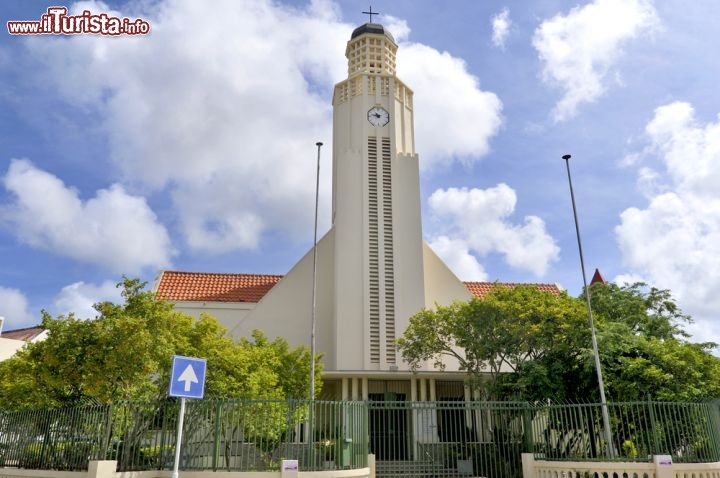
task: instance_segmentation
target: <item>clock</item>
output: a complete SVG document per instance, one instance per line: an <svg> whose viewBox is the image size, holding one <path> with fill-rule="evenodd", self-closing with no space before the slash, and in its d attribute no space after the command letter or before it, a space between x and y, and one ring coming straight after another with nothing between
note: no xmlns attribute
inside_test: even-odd
<svg viewBox="0 0 720 478"><path fill-rule="evenodd" d="M384 126L388 124L390 119L389 112L383 108L378 106L375 106L370 109L367 114L368 121L374 126L379 127Z"/></svg>

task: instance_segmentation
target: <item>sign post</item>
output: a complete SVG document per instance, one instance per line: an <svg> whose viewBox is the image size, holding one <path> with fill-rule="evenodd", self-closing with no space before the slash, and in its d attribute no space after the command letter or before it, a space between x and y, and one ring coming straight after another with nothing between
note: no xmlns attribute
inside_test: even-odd
<svg viewBox="0 0 720 478"><path fill-rule="evenodd" d="M172 478L179 478L179 466L181 451L182 429L183 429L185 409L185 397L180 397L180 408L178 420L177 430L177 434L175 450L174 463L172 475Z"/></svg>
<svg viewBox="0 0 720 478"><path fill-rule="evenodd" d="M169 397L180 397L180 406L178 422L174 464L172 478L179 478L179 467L184 420L185 408L185 398L191 398L202 399L204 395L205 380L207 364L205 359L195 358L174 355L172 365L169 389Z"/></svg>

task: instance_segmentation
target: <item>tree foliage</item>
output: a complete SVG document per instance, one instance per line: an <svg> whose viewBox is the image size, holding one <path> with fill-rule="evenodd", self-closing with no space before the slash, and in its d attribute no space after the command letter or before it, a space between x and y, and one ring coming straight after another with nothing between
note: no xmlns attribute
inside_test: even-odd
<svg viewBox="0 0 720 478"><path fill-rule="evenodd" d="M649 397L658 400L684 401L720 397L720 359L712 354L717 344L711 343L692 343L682 325L692 322L691 318L682 312L669 291L646 286L643 282L624 286L598 283L590 286L591 300L593 311L599 318L598 342L608 395L618 400L643 400Z"/></svg>
<svg viewBox="0 0 720 478"><path fill-rule="evenodd" d="M120 284L124 304L105 302L94 305L99 317L92 320L81 320L71 315L54 318L43 311L42 325L49 332L47 340L29 344L14 357L0 364L0 409L21 409L75 405L88 402L108 403L120 400L159 400L167 396L172 355L181 355L206 358L208 363L206 382L206 396L210 398L307 398L310 363L310 351L306 346L291 350L285 339L268 340L259 330L235 343L213 317L204 314L198 319L174 310L171 303L156 300L153 293L144 290L146 284L136 279L125 279ZM319 373L316 389L320 389Z"/></svg>
<svg viewBox="0 0 720 478"><path fill-rule="evenodd" d="M599 400L598 384L584 295L578 298L544 292L532 285L512 287L498 285L485 297L421 312L412 317L408 328L397 344L404 358L416 369L429 360L441 369L448 358L456 360L461 370L468 371L472 384L482 389L486 398L508 398L572 400ZM720 397L720 360L711 353L716 344L690 342L683 325L692 320L680 310L669 291L638 285L594 284L591 288L591 301L607 398L619 401L652 399L681 401Z"/></svg>
<svg viewBox="0 0 720 478"><path fill-rule="evenodd" d="M647 288L644 283L638 283L622 286L612 283L597 283L590 286L591 305L594 313L600 315L608 322L625 324L633 334L665 340L673 338L679 339L690 337L682 328L682 324L692 322L691 318L682 312L669 291L658 289L654 287Z"/></svg>
<svg viewBox="0 0 720 478"><path fill-rule="evenodd" d="M577 352L567 348L568 338L578 340L587 335L582 312L582 304L564 293L554 294L542 292L532 285L511 287L498 285L483 299L474 298L467 302L457 302L445 307L440 306L435 310L424 310L412 317L408 328L402 338L398 339L398 347L405 360L415 369L430 359L438 368L443 368L444 359L451 358L457 361L460 369L469 372L474 386L485 392L486 398L497 398L501 388L508 388L504 385L506 373L515 373L527 364L539 362L548 355L560 350L572 354Z"/></svg>

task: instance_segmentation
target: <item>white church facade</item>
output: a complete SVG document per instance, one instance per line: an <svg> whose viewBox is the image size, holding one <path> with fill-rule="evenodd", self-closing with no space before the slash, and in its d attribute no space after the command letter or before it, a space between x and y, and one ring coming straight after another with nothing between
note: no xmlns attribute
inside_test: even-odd
<svg viewBox="0 0 720 478"><path fill-rule="evenodd" d="M394 343L409 325L409 318L420 310L484 295L492 287L491 283L461 282L422 239L418 153L415 147L413 91L396 76L395 57L398 48L392 36L380 24L368 23L355 29L347 45L348 77L336 85L333 93L332 227L318 242L316 261L316 348L323 356L323 399L398 401L473 400L469 389L463 385L465 376L454 363L447 363L444 372L427 363L414 374L400 356ZM313 310L313 253L312 249L284 276L272 275L161 271L154 288L158 298L174 302L177 309L196 316L204 312L216 317L235 338L249 335L253 329L261 329L270 337L282 336L293 346L310 345ZM540 289L557 292L557 285L539 284Z"/></svg>

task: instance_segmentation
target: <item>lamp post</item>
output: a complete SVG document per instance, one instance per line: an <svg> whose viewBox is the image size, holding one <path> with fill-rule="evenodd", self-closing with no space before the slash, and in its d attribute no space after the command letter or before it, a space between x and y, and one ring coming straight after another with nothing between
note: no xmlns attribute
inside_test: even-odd
<svg viewBox="0 0 720 478"><path fill-rule="evenodd" d="M320 163L320 152L323 142L317 142L317 161L316 184L315 206L314 229L313 254L312 292L311 336L311 353L310 376L310 400L314 400L315 396L315 379L316 331L316 309L317 269L317 241L318 219L319 189Z"/></svg>
<svg viewBox="0 0 720 478"><path fill-rule="evenodd" d="M570 170L569 164L570 154L566 154L561 157L565 160L566 165L576 232L581 268L583 282L590 326L595 365L601 401L603 424L605 432L605 436L608 446L608 452L611 458L615 456L606 398L596 334L591 306L590 294L586 279L583 252L580 232Z"/></svg>

